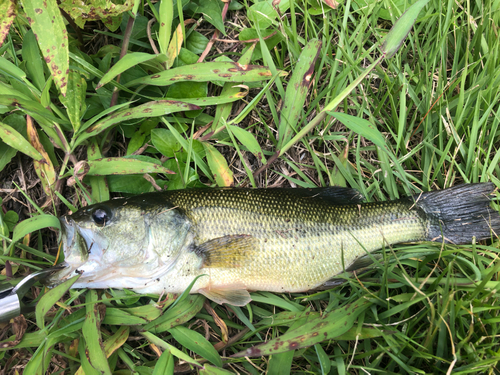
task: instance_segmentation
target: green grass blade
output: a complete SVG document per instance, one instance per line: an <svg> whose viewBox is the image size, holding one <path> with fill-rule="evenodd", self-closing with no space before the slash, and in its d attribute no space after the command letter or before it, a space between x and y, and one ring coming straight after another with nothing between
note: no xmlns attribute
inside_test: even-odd
<svg viewBox="0 0 500 375"><path fill-rule="evenodd" d="M346 332L352 327L358 315L367 309L372 304L367 299L363 298L353 303L341 308L335 310L322 317L311 320L305 324L298 328L289 330L282 336L233 355L232 357L255 356L267 355L285 352L294 349L298 349L314 345L325 340L332 339Z"/></svg>
<svg viewBox="0 0 500 375"><path fill-rule="evenodd" d="M192 351L211 362L213 364L217 366L222 367L222 361L220 356L211 344L199 333L182 326L179 326L172 328L168 331L174 338L177 342L187 349Z"/></svg>
<svg viewBox="0 0 500 375"><path fill-rule="evenodd" d="M30 25L34 33L48 68L56 85L64 97L66 95L69 69L69 60L68 49L69 45L67 32L65 27L63 18L60 11L56 0L33 0L22 4L26 13L30 20Z"/></svg>
<svg viewBox="0 0 500 375"><path fill-rule="evenodd" d="M123 121L142 118L157 117L176 112L190 110L195 110L200 109L200 107L182 102L178 101L161 100L146 103L136 107L132 108L123 109L101 120L84 131L79 134L74 141L73 148L81 144L83 141L100 133Z"/></svg>
<svg viewBox="0 0 500 375"><path fill-rule="evenodd" d="M274 354L270 356L269 361L268 368L268 372L273 374L280 375L287 375L291 373L291 367L293 362L293 358L295 353L294 349L286 352Z"/></svg>
<svg viewBox="0 0 500 375"><path fill-rule="evenodd" d="M169 350L164 350L157 362L154 368L152 375L158 375L173 374L174 372L174 360L172 355Z"/></svg>
<svg viewBox="0 0 500 375"><path fill-rule="evenodd" d="M82 332L86 345L86 350L88 350L88 359L91 367L101 374L111 375L111 371L104 350L104 346L102 340L102 335L100 329L101 321L103 318L103 311L97 305L98 296L96 290L91 290L87 293L86 300L86 317L82 328ZM99 306L104 307L104 304Z"/></svg>
<svg viewBox="0 0 500 375"><path fill-rule="evenodd" d="M164 167L160 164L128 158L118 158L105 158L94 160L89 160L88 164L89 168L88 175L91 176L117 175L122 174L122 175L151 173L161 173L172 174L173 172Z"/></svg>
<svg viewBox="0 0 500 375"><path fill-rule="evenodd" d="M322 42L312 38L303 49L298 59L298 61L294 69L286 90L282 109L280 115L280 122L278 126L279 141L278 146L279 149L288 142L294 129L297 129L299 124L307 94L312 83L315 67L316 60L321 52L321 46Z"/></svg>
<svg viewBox="0 0 500 375"><path fill-rule="evenodd" d="M111 68L108 72L104 74L95 88L96 90L108 83L112 80L117 76L127 70L135 66L140 64L154 59L160 63L166 61L167 58L166 55L156 55L147 53L137 52L133 52L127 54L122 58L114 65ZM166 1L164 0L162 4Z"/></svg>
<svg viewBox="0 0 500 375"><path fill-rule="evenodd" d="M169 350L172 355L197 367L202 367L199 363L191 358L189 356L173 346L162 340L155 335L149 332L140 332L140 335L144 336L147 340L156 345L164 349L165 350Z"/></svg>
<svg viewBox="0 0 500 375"><path fill-rule="evenodd" d="M394 56L411 30L421 10L430 0L418 0L401 16L391 29L384 40L381 49L387 59Z"/></svg>
<svg viewBox="0 0 500 375"><path fill-rule="evenodd" d="M270 79L272 75L269 69L263 66L249 65L243 65L233 62L209 62L207 63L200 63L183 66L171 69L145 77L137 79L127 83L127 87L138 85L146 85L167 86L179 81L206 82L214 81L233 82L256 82Z"/></svg>
<svg viewBox="0 0 500 375"><path fill-rule="evenodd" d="M45 327L45 317L47 313L54 305L69 289L77 280L79 278L79 274L66 281L60 284L43 295L39 301L36 307L36 321L39 328L43 330Z"/></svg>
<svg viewBox="0 0 500 375"><path fill-rule="evenodd" d="M159 17L158 21L160 24L158 39L160 50L161 53L166 55L170 41L171 37L171 33L173 17L173 0L161 0L159 10Z"/></svg>
<svg viewBox="0 0 500 375"><path fill-rule="evenodd" d="M205 298L200 295L189 295L175 306L171 306L162 316L143 326L144 330L150 331L154 333L160 333L168 330L187 321L200 311L203 305Z"/></svg>
<svg viewBox="0 0 500 375"><path fill-rule="evenodd" d="M23 135L22 135L9 125L0 122L0 137L6 144L15 149L23 153L37 161L41 161L45 159L29 142L29 141L25 139Z"/></svg>
<svg viewBox="0 0 500 375"><path fill-rule="evenodd" d="M60 223L57 217L47 214L42 214L25 220L16 225L14 229L12 241L11 246L28 234L41 229L51 227L55 228L60 229Z"/></svg>

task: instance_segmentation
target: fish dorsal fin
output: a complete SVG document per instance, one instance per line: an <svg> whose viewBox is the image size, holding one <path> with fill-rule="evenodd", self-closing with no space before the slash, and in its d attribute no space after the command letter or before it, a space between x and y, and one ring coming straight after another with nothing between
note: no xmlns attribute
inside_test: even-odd
<svg viewBox="0 0 500 375"><path fill-rule="evenodd" d="M255 238L249 235L228 235L210 240L197 246L194 251L199 256L203 259L202 267L219 268L228 268L241 267L248 258L250 252L255 249Z"/></svg>
<svg viewBox="0 0 500 375"><path fill-rule="evenodd" d="M364 202L365 200L364 196L358 191L351 188L333 186L331 187L314 188L294 189L290 188L286 190L291 194L298 197L305 198L317 199L329 204L337 205L356 204Z"/></svg>
<svg viewBox="0 0 500 375"><path fill-rule="evenodd" d="M249 303L251 299L250 295L245 286L238 284L232 284L230 285L226 285L214 287L210 287L199 289L198 292L202 294L211 300L219 304L226 303L235 306L244 306Z"/></svg>

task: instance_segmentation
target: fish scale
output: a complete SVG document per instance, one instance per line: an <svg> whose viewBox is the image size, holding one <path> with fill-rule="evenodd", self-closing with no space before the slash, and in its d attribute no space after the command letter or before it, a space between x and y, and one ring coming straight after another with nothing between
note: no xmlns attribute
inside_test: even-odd
<svg viewBox="0 0 500 375"><path fill-rule="evenodd" d="M211 283L226 284L243 284L250 290L286 291L290 292L304 291L318 286L353 263L356 258L384 245L384 241L388 244L425 239L427 228L418 209L409 210L414 203L410 200L391 203L372 203L361 205L334 205L312 198L298 199L284 191L268 191L264 195L262 190L233 190L220 190L210 195L200 190L195 193L189 190L170 193L168 199L176 206L182 207L187 216L195 225L197 243L203 243L213 238L230 235L247 234L257 239L254 250L241 266L233 269L213 268L209 271ZM196 287L203 288L208 281L201 279ZM303 267L290 272L292 268L307 263L307 267ZM199 268L199 274L208 273L206 268ZM192 270L194 261L188 261Z"/></svg>
<svg viewBox="0 0 500 375"><path fill-rule="evenodd" d="M242 306L250 301L249 291L300 292L319 287L354 263L356 259L372 251L398 243L427 240L454 243L469 243L474 236L477 240L490 238L500 231L500 215L490 208L489 196L494 190L493 183L464 185L387 202L365 203L355 190L342 188L294 189L192 189L152 193L95 204L61 219L63 245L67 268L52 277L54 285L76 274L82 274L73 287L109 288L130 288L140 293L184 292L198 276L191 293L201 293L216 302Z"/></svg>

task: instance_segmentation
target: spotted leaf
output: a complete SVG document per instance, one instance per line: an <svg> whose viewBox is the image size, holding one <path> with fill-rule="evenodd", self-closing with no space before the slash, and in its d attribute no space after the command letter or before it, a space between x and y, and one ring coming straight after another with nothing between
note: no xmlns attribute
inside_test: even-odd
<svg viewBox="0 0 500 375"><path fill-rule="evenodd" d="M5 39L9 32L10 27L13 22L17 12L16 8L16 4L14 0L4 0L0 2L0 14L3 16L0 20L0 45L1 47Z"/></svg>
<svg viewBox="0 0 500 375"><path fill-rule="evenodd" d="M56 0L31 0L23 2L27 17L29 23L37 40L45 61L56 85L59 89L62 95L66 96L69 67L68 37L66 28Z"/></svg>

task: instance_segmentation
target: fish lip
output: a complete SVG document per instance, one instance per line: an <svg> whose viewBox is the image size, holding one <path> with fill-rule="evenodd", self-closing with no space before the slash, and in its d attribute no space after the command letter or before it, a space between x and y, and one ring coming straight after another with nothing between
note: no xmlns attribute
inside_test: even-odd
<svg viewBox="0 0 500 375"><path fill-rule="evenodd" d="M93 230L78 225L72 214L58 218L61 224L61 239L65 260L62 264L65 267L60 271L55 273L48 279L47 284L55 286L68 279L76 275L80 275L80 281L91 278L100 278L106 269L103 265L101 259L105 249L102 245L102 241L95 234Z"/></svg>
<svg viewBox="0 0 500 375"><path fill-rule="evenodd" d="M59 218L59 221L61 225L61 238L63 245L63 251L66 251L69 246L67 245L74 242L73 241L73 240L75 236L75 226L76 226L74 222L70 217L68 220L68 215L67 217L66 215Z"/></svg>
<svg viewBox="0 0 500 375"><path fill-rule="evenodd" d="M78 274L78 268L85 264L88 259L88 246L86 241L82 240L83 239L77 228L78 227L74 220L68 215L59 217L60 227L60 234L65 261L59 265L63 267L61 270L54 273L46 279L44 284L53 287Z"/></svg>
<svg viewBox="0 0 500 375"><path fill-rule="evenodd" d="M81 241L82 237L77 225L71 217L67 216L63 216L59 218L61 225L61 237L64 255L66 260L74 257L75 253L79 252L83 260L79 263L84 263L88 253L89 249L87 241ZM68 263L75 263L73 258Z"/></svg>

